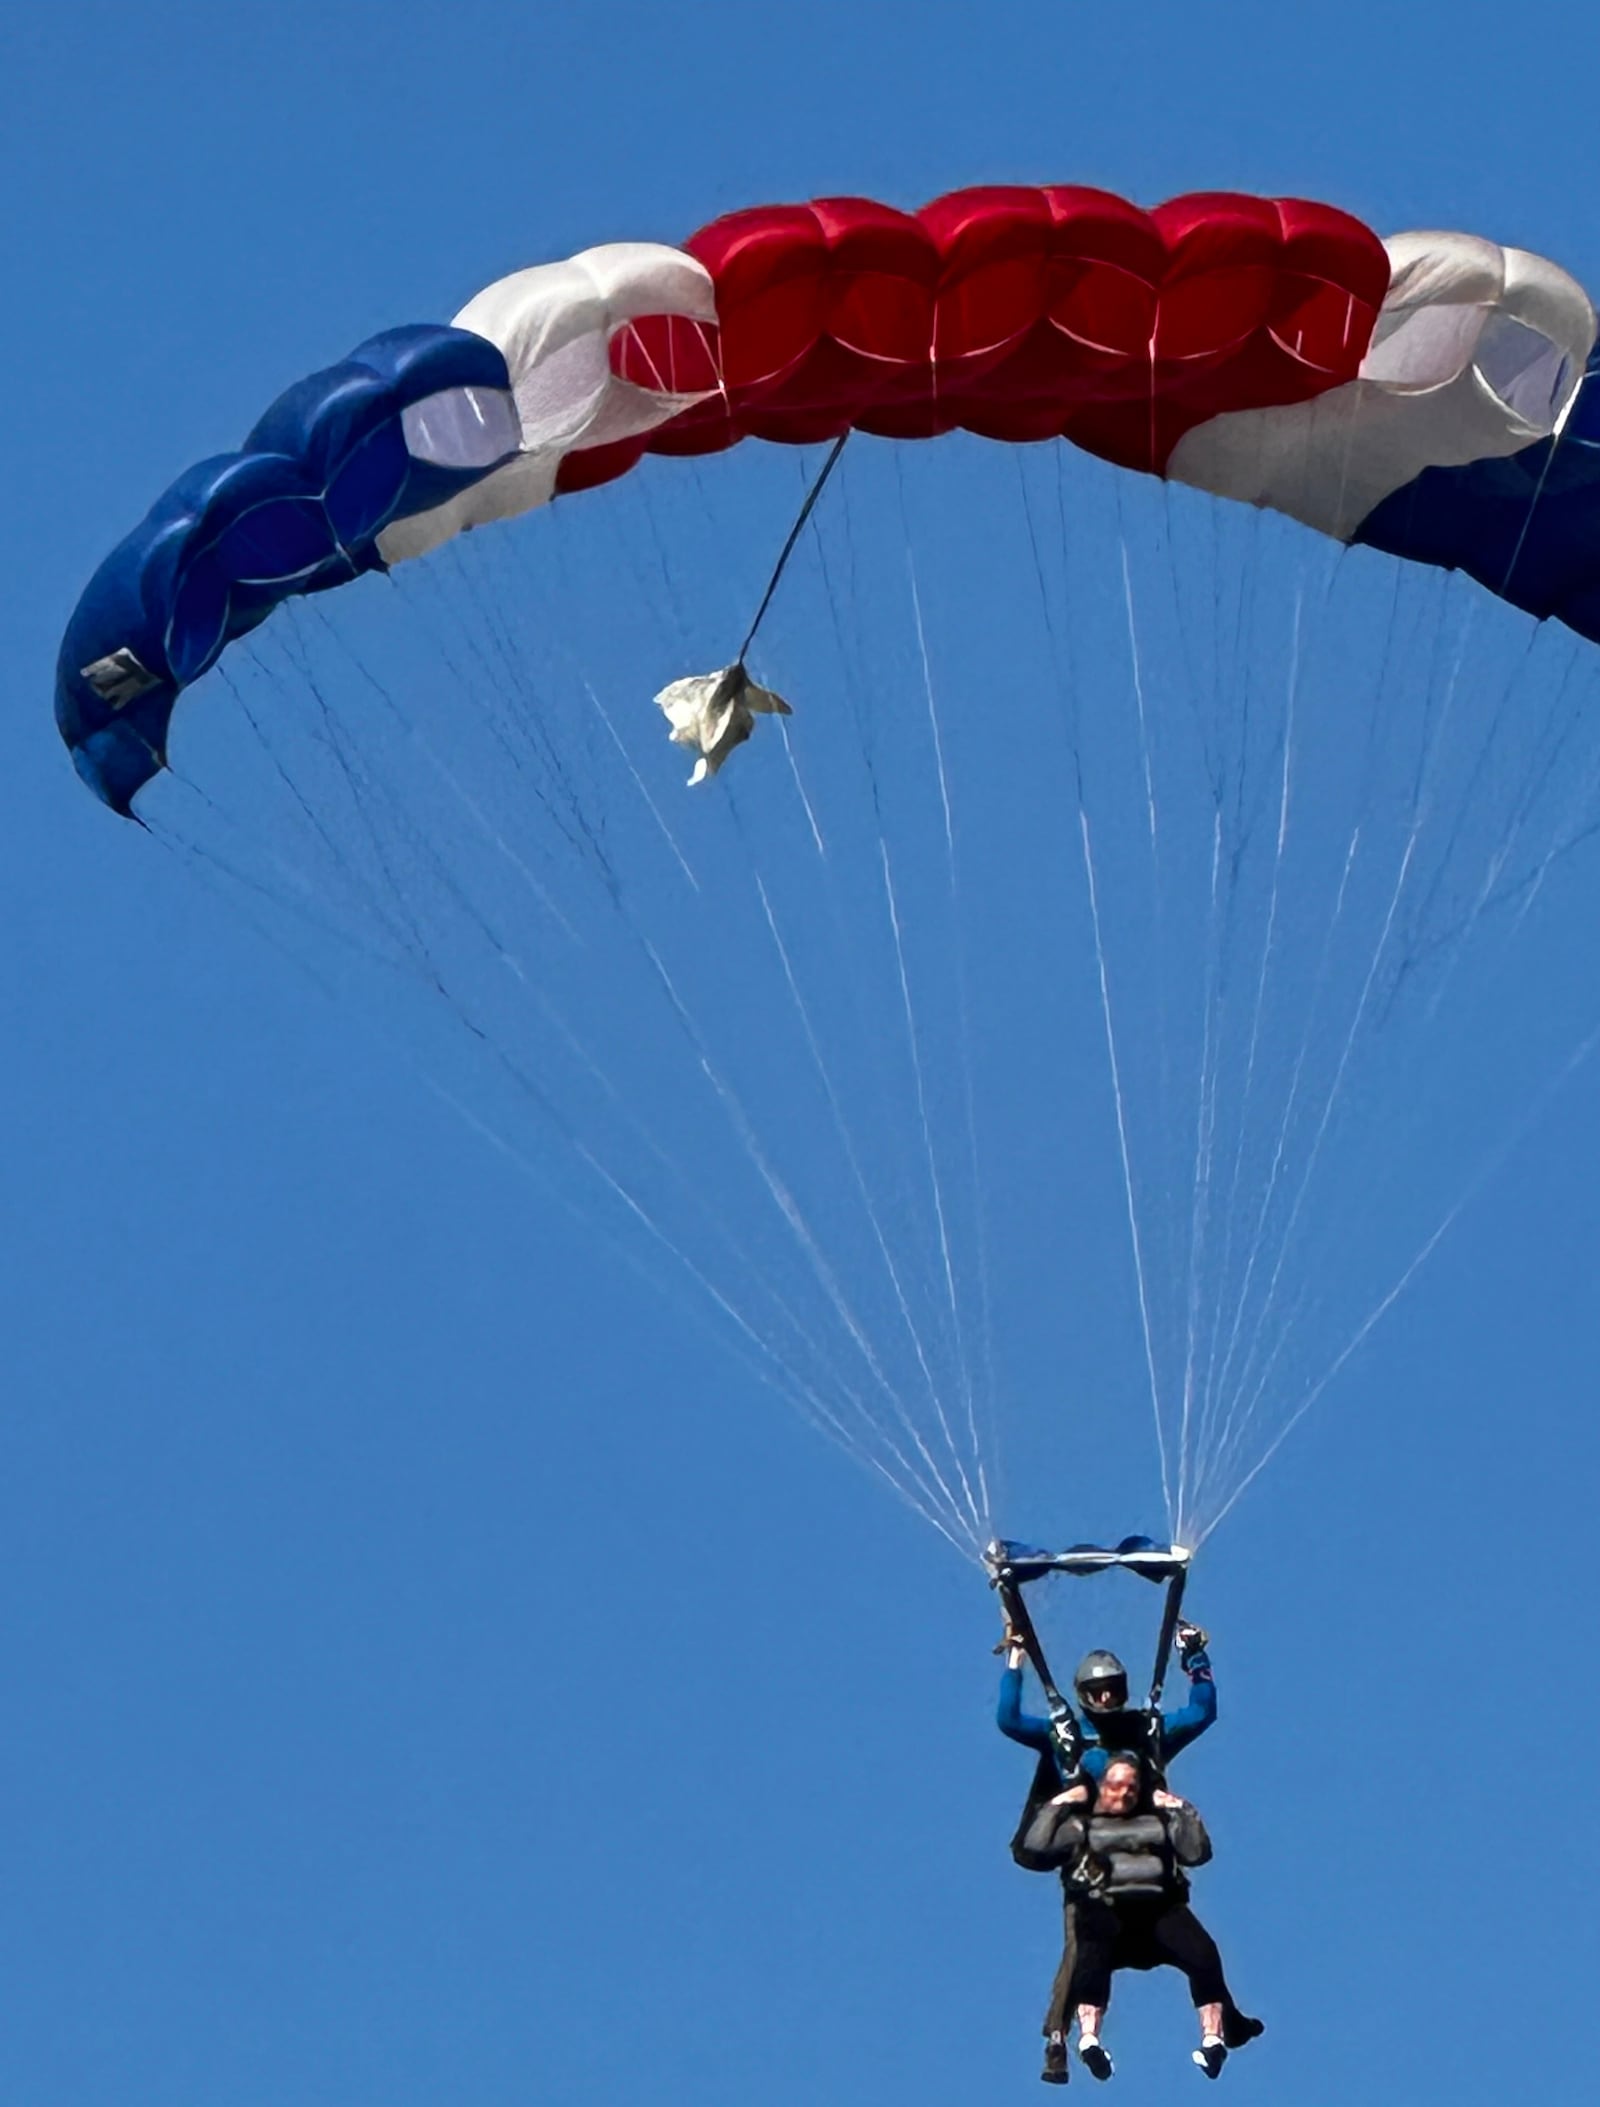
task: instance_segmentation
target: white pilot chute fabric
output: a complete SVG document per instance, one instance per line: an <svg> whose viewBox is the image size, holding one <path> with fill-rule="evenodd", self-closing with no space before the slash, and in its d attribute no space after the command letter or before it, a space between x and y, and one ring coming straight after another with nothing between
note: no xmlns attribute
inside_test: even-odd
<svg viewBox="0 0 1600 2107"><path fill-rule="evenodd" d="M654 698L668 720L670 740L695 752L698 758L688 782L692 786L714 777L731 753L752 736L756 714L792 715L791 708L780 696L752 681L741 662L711 674L685 677L666 686Z"/></svg>

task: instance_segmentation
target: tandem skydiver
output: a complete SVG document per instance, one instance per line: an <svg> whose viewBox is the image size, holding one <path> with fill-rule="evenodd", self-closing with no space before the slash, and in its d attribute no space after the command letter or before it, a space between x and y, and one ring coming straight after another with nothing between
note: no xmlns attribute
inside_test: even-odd
<svg viewBox="0 0 1600 2107"><path fill-rule="evenodd" d="M1228 1987L1217 1945L1189 1907L1188 1870L1209 1862L1213 1847L1195 1808L1155 1784L1150 1766L1136 1751L1110 1752L1097 1785L1083 1779L1036 1808L1016 1849L1019 1861L1034 1870L1059 1870L1068 1899L1069 1933L1062 2029L1047 2045L1046 2082L1066 2082L1065 2013L1077 2009L1080 2058L1095 2078L1109 2079L1114 2065L1100 2035L1115 1969L1173 1966L1187 1977L1202 2036L1192 2060L1209 2079L1218 2077L1229 2053L1260 2035L1262 2023L1241 2013Z"/></svg>
<svg viewBox="0 0 1600 2107"><path fill-rule="evenodd" d="M1057 1791L1101 1778L1115 1751L1131 1747L1151 1761L1158 1782L1164 1784L1165 1766L1216 1720L1217 1699L1204 1629L1186 1621L1177 1626L1173 1642L1191 1686L1189 1702L1155 1721L1147 1710L1129 1706L1128 1673L1116 1656L1101 1649L1089 1653L1080 1664L1073 1682L1086 1740L1071 1776L1064 1771L1062 1749L1050 1721L1022 1712L1024 1644L1009 1627L1003 1641L1005 1656L996 1720L1004 1734L1039 1753L1036 1773L1012 1848L1019 1862L1028 1863L1023 1846L1031 1821ZM1044 2017L1045 2057L1041 2077L1047 2082L1066 2083L1066 2035L1076 1948L1074 1889L1064 1876L1063 1953Z"/></svg>
<svg viewBox="0 0 1600 2107"><path fill-rule="evenodd" d="M1174 1640L1180 1665L1192 1685L1187 1704L1160 1716L1158 1731L1152 1733L1150 1715L1142 1708L1130 1707L1127 1670L1114 1654L1100 1649L1089 1653L1080 1664L1073 1681L1084 1729L1091 1736L1082 1753L1079 1766L1093 1779L1103 1775L1110 1751L1131 1748L1148 1757L1163 1774L1169 1761L1214 1723L1217 1716L1217 1697L1204 1629L1187 1622L1178 1624ZM1008 1632L996 1723L1006 1736L1042 1754L1055 1755L1058 1746L1049 1721L1022 1712L1024 1647L1014 1633Z"/></svg>

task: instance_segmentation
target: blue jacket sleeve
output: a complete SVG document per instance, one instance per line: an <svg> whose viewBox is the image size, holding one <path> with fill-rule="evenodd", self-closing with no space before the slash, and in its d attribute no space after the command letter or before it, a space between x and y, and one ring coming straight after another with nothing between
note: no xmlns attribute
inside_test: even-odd
<svg viewBox="0 0 1600 2107"><path fill-rule="evenodd" d="M1188 1666L1191 1684L1189 1703L1181 1708L1163 1715L1161 1730L1163 1761L1169 1760L1192 1742L1215 1722L1217 1715L1217 1695L1208 1656L1201 1651L1191 1657Z"/></svg>
<svg viewBox="0 0 1600 2107"><path fill-rule="evenodd" d="M1011 1739L1040 1752L1049 1751L1053 1745L1048 1721L1024 1714L1022 1707L1023 1676L1020 1669L1006 1668L1002 1674L995 1721L1001 1732Z"/></svg>

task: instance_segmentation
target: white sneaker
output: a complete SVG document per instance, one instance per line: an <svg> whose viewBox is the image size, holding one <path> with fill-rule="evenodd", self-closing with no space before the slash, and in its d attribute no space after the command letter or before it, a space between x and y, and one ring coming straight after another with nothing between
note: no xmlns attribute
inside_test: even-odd
<svg viewBox="0 0 1600 2107"><path fill-rule="evenodd" d="M1228 2054L1227 2047L1219 2036L1208 2035L1203 2038L1202 2046L1192 2052L1192 2061L1210 2079L1214 2080L1219 2076Z"/></svg>
<svg viewBox="0 0 1600 2107"><path fill-rule="evenodd" d="M1083 2064L1093 2077L1101 2081L1109 2080L1113 2074L1114 2066L1110 2053L1096 2036L1079 2036L1078 2051Z"/></svg>

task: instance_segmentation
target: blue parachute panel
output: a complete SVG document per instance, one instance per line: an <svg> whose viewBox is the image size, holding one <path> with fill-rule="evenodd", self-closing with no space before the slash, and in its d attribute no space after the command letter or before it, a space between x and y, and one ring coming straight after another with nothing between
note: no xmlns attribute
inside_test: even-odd
<svg viewBox="0 0 1600 2107"><path fill-rule="evenodd" d="M1496 594L1541 619L1554 616L1586 638L1600 642L1600 352L1592 355L1562 431L1507 458L1479 461L1457 468L1430 468L1373 510L1352 539L1402 558L1462 570Z"/></svg>
<svg viewBox="0 0 1600 2107"><path fill-rule="evenodd" d="M383 566L375 541L386 525L432 508L481 480L517 451L509 374L499 349L471 332L422 323L371 337L339 364L309 376L281 395L256 424L239 453L207 459L178 478L94 574L68 625L58 663L55 716L82 778L111 807L127 813L138 790L164 766L169 722L180 692L288 597L328 589ZM436 396L467 388L504 397L505 447L468 465L414 457L407 442L405 411Z"/></svg>

